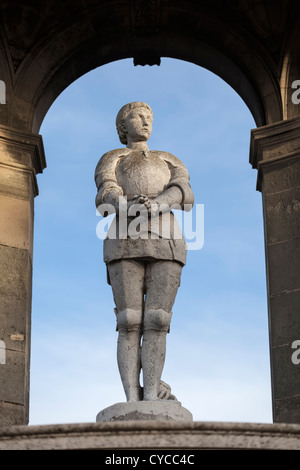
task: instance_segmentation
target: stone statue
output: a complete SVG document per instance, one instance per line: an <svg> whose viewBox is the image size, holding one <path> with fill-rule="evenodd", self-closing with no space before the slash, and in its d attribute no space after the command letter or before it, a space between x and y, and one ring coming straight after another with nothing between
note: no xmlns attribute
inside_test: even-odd
<svg viewBox="0 0 300 470"><path fill-rule="evenodd" d="M163 151L150 151L147 142L151 134L153 117L151 107L143 102L132 102L122 107L117 115L116 124L120 141L127 147L110 151L102 156L95 170L95 180L97 188L96 205L101 213L101 207L112 207L116 215L104 242L104 260L107 266L107 276L113 292L118 334L117 359L120 374L126 396L127 402L150 401L175 398L170 392L170 387L161 380L166 350L166 336L169 331L173 306L180 282L181 272L186 260L186 244L171 209L175 206L184 210L191 210L194 200L187 169L181 161L171 154ZM127 229L143 211L146 212L146 224L140 232L140 236L131 236ZM125 236L121 224L121 206L127 214ZM167 213L169 222L167 236L164 232L164 218ZM143 388L140 384L141 368L143 373ZM138 207L139 212L130 212L133 207ZM116 235L110 237L110 232Z"/></svg>

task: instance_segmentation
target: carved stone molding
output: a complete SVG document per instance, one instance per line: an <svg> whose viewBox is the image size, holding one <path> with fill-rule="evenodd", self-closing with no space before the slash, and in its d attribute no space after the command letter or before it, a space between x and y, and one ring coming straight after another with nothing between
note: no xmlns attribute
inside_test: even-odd
<svg viewBox="0 0 300 470"><path fill-rule="evenodd" d="M300 150L300 117L296 117L288 120L279 122L277 123L252 130L251 134L250 157L250 162L253 168L258 169L257 189L261 192L262 186L262 169L267 165L275 164L281 161L287 161L295 158L299 158Z"/></svg>
<svg viewBox="0 0 300 470"><path fill-rule="evenodd" d="M1 151L0 166L1 167L9 168L14 171L26 173L31 177L34 196L38 195L38 187L36 177L36 173L42 173L44 168L46 167L46 163L43 144L41 136L33 134L19 132L13 129L4 126L0 126L0 147Z"/></svg>

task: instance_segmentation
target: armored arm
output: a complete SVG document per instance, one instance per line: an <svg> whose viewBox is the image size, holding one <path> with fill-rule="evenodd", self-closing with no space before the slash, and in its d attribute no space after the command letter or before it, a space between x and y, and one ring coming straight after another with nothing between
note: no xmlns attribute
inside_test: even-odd
<svg viewBox="0 0 300 470"><path fill-rule="evenodd" d="M187 211L191 210L194 203L194 196L191 187L189 183L189 175L187 170L184 164L176 157L169 153L163 152L162 158L165 160L169 167L171 174L170 180L164 191L154 199L153 199L152 203L162 204L166 204L171 208L172 205L180 205L182 210L186 210Z"/></svg>
<svg viewBox="0 0 300 470"><path fill-rule="evenodd" d="M115 171L117 163L121 155L121 150L115 150L108 152L102 156L97 165L95 171L95 181L97 188L97 193L95 201L96 206L101 214L101 205L108 205L113 206L115 212L118 213L120 200L122 201L123 196L123 192L122 188L118 184L116 178Z"/></svg>

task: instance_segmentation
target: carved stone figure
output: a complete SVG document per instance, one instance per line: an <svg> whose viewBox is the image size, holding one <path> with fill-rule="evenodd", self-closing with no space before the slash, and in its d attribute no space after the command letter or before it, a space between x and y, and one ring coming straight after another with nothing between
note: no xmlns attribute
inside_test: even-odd
<svg viewBox="0 0 300 470"><path fill-rule="evenodd" d="M101 207L112 207L116 214L104 243L104 260L107 266L108 282L112 288L115 305L118 335L117 359L121 378L126 396L128 402L176 399L170 392L170 387L161 381L166 349L166 336L169 331L172 314L172 309L180 282L181 272L186 260L186 245L175 218L171 210L174 205L183 210L190 210L194 201L187 169L181 161L170 153L162 151L150 151L147 144L152 130L153 115L150 106L142 102L133 102L122 107L117 115L116 124L120 140L127 147L110 151L102 156L95 170L95 180L97 188L96 205L101 213ZM146 215L146 223L137 236L130 236L130 224L134 223L143 211ZM125 227L121 228L122 209L127 215ZM169 230L164 230L164 218L167 213ZM143 373L143 388L140 383L141 368ZM139 213L132 211L133 206L138 207Z"/></svg>

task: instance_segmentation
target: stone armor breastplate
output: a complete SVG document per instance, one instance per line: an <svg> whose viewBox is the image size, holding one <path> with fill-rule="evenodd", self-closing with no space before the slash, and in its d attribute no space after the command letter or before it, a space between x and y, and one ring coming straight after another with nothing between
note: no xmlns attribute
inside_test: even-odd
<svg viewBox="0 0 300 470"><path fill-rule="evenodd" d="M155 197L163 191L170 180L170 171L167 163L159 157L158 152L152 151L143 152L137 151L133 151L119 160L116 170L116 177L118 185L123 188L123 195L127 196L128 200L132 199L135 195L146 195L149 197Z"/></svg>

